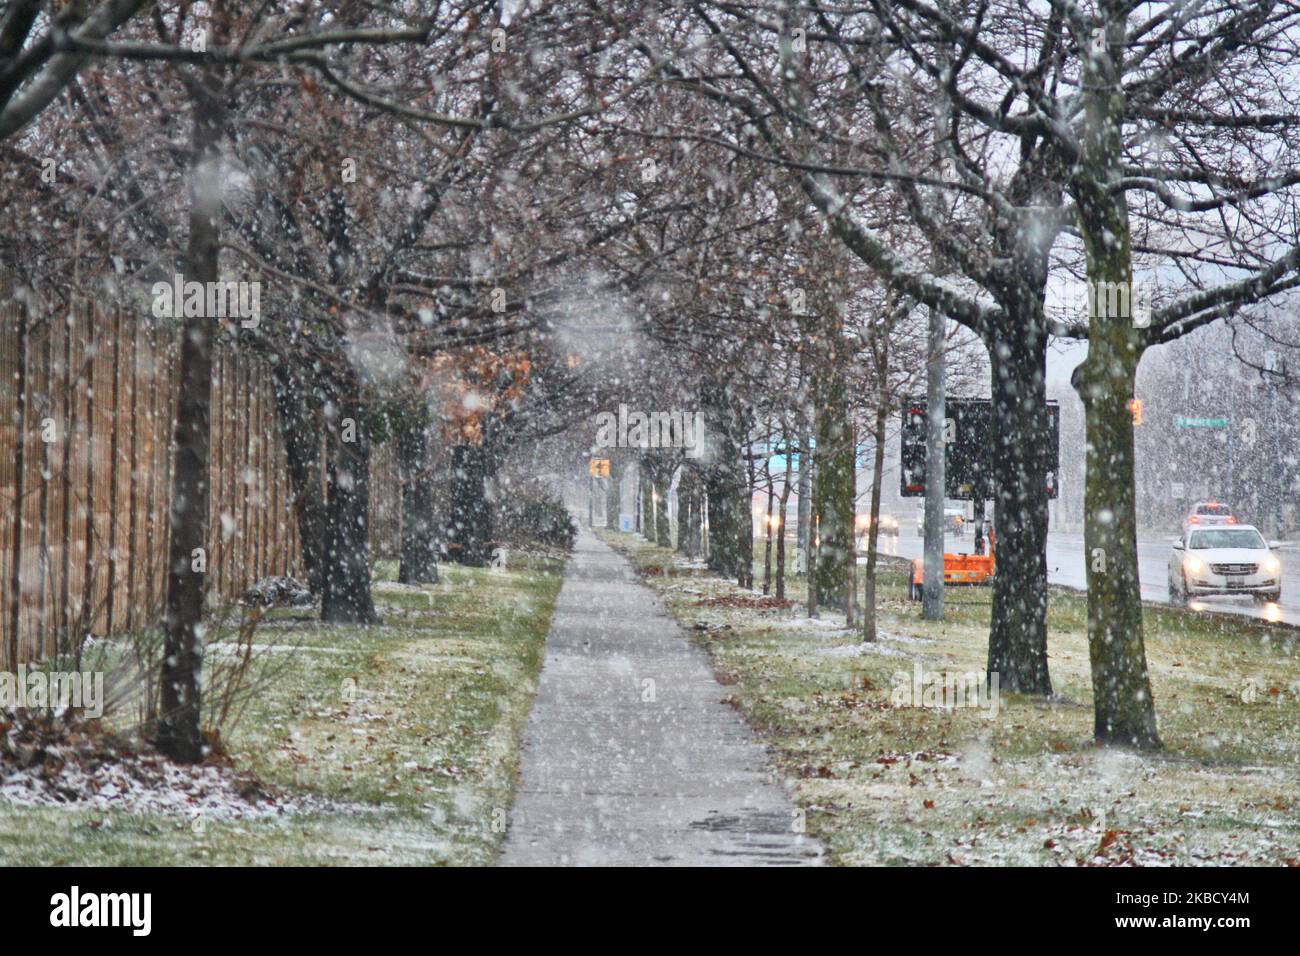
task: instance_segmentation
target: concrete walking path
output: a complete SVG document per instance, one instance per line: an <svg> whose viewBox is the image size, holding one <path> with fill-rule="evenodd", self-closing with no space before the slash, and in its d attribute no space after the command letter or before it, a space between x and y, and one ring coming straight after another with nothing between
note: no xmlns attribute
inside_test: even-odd
<svg viewBox="0 0 1300 956"><path fill-rule="evenodd" d="M548 637L538 695L528 722L522 760L522 777L501 859L504 865L792 865L820 862L821 848L815 840L796 832L798 822L790 799L767 766L765 750L734 710L724 703L725 689L715 681L704 651L691 644L649 589L637 581L628 563L588 530L582 529L568 567Z"/></svg>

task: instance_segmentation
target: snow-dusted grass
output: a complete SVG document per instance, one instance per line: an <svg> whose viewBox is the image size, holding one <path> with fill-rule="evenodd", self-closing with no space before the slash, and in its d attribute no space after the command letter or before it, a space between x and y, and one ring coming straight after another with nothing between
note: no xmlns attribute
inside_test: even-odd
<svg viewBox="0 0 1300 956"><path fill-rule="evenodd" d="M250 770L282 797L286 812L237 813L185 802L136 812L98 802L65 807L25 806L0 800L0 864L172 865L177 864L486 864L494 859L511 803L523 730L532 703L546 634L562 578L561 562L533 559L525 566L502 572L444 566L442 584L414 589L376 582L375 599L384 623L371 629L282 621L268 626L278 643L296 646L296 652L274 655L275 676L260 692L226 744L237 768ZM378 577L391 579L394 568L381 564Z"/></svg>
<svg viewBox="0 0 1300 956"><path fill-rule="evenodd" d="M926 671L981 672L986 663L990 591L980 588L947 590L947 621L925 622L905 595L903 574L897 570L881 575L878 649L857 652L857 638L833 626L809 624L802 606L784 612L698 606L696 600L733 591L734 585L702 575L688 581L695 595L663 589L672 577L645 579L709 653L741 712L764 734L807 817L809 831L825 841L831 861L843 864L1271 864L1300 863L1300 630L1227 615L1205 615L1152 605L1145 612L1148 656L1165 751L1154 755L1094 747L1085 600L1074 592L1052 592L1049 646L1055 700L1045 701L1002 694L995 719L980 710L891 706L891 688L920 661ZM673 558L626 534L606 537L639 564L667 565ZM789 597L802 598L802 584L792 579Z"/></svg>

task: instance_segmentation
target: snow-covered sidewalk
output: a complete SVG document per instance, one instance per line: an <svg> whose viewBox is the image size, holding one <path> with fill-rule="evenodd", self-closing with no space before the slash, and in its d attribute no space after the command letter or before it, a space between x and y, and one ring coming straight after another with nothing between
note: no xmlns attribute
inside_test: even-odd
<svg viewBox="0 0 1300 956"><path fill-rule="evenodd" d="M789 797L769 770L763 747L731 707L703 652L689 642L649 589L637 582L627 562L585 529L569 564L550 629L537 699L531 715L523 752L522 779L501 861L507 865L735 865L816 863L822 858L819 843L806 836Z"/></svg>

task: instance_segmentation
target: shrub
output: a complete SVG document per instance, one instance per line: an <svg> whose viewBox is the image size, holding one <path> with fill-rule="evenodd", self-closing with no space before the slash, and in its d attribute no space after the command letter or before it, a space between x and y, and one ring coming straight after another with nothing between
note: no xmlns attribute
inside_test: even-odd
<svg viewBox="0 0 1300 956"><path fill-rule="evenodd" d="M526 492L514 495L499 507L495 522L497 533L501 540L513 545L538 545L571 550L577 534L577 527L564 505L556 498L544 493Z"/></svg>

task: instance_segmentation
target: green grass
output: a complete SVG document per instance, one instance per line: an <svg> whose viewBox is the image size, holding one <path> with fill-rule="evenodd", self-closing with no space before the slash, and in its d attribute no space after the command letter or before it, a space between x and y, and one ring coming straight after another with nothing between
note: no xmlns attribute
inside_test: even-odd
<svg viewBox="0 0 1300 956"><path fill-rule="evenodd" d="M803 612L702 606L699 601L737 591L733 585L702 572L645 578L682 623L711 625L708 631L690 631L708 651L738 710L764 735L807 818L810 831L825 841L831 861L843 864L1112 864L1127 862L1300 865L1300 630L1236 616L1201 614L1151 604L1144 611L1146 645L1164 750L1156 755L1099 749L1092 744L1092 706L1084 597L1076 592L1053 588L1049 608L1049 656L1055 697L1049 701L1002 694L996 718L981 710L891 705L891 694L920 661L926 671L981 672L985 669L991 591L986 588L948 588L944 622L926 622L906 596L906 576L897 563L883 573L878 586L880 645L860 653L858 634L795 622ZM605 535L639 566L667 566L673 556L630 535ZM803 600L803 581L790 577L788 597ZM755 580L761 585L761 548Z"/></svg>
<svg viewBox="0 0 1300 956"><path fill-rule="evenodd" d="M534 696L546 635L562 578L562 563L537 559L504 572L444 566L442 583L413 592L377 583L375 597L384 622L370 629L271 619L258 633L258 643L277 642L297 649L259 657L266 679L226 743L233 761L283 793L336 802L340 809L242 821L209 819L198 834L187 816L0 805L0 864L176 865L189 863L306 865L405 864L481 865L494 861L512 799L524 725ZM378 578L391 578L394 568L381 563Z"/></svg>

